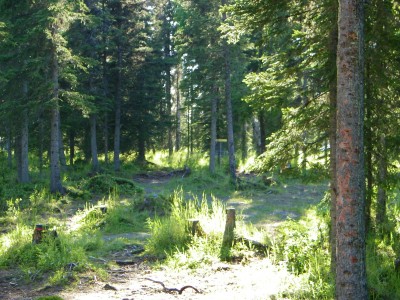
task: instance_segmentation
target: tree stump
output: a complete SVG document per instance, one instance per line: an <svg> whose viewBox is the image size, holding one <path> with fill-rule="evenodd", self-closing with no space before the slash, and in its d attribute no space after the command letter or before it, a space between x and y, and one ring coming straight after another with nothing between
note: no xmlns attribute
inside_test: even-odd
<svg viewBox="0 0 400 300"><path fill-rule="evenodd" d="M235 221L236 217L235 210L234 208L227 208L226 212L227 214L225 227L223 239L222 248L222 253L226 253L225 254L229 251L232 246L234 241L234 237Z"/></svg>
<svg viewBox="0 0 400 300"><path fill-rule="evenodd" d="M58 237L57 231L54 229L50 231L49 232L48 227L47 225L37 224L35 227L32 237L32 243L34 244L38 244L42 242L45 237L51 237L54 239Z"/></svg>
<svg viewBox="0 0 400 300"><path fill-rule="evenodd" d="M200 237L205 236L205 233L200 224L199 220L197 219L189 219L189 227L191 231L192 236L196 236Z"/></svg>

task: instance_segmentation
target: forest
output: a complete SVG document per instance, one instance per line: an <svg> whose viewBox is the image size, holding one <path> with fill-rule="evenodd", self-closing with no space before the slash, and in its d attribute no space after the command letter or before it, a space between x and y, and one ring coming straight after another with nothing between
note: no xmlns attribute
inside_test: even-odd
<svg viewBox="0 0 400 300"><path fill-rule="evenodd" d="M118 286L117 273L142 284L134 299L175 299L174 291L189 299L210 299L214 297L250 299L400 299L400 117L400 3L396 0L14 0L0 0L0 299L112 299L111 293L128 300L126 286ZM260 279L284 277L275 290L267 291L265 286L254 283L251 289L238 282L224 283L224 278L233 272L253 272ZM184 288L166 288L181 285L185 276L175 275L190 271L220 274L213 286L198 277L188 277ZM229 211L236 210L232 236L228 235ZM98 294L91 294L100 281L105 284ZM66 288L85 291L81 298ZM168 270L156 280L157 270Z"/></svg>

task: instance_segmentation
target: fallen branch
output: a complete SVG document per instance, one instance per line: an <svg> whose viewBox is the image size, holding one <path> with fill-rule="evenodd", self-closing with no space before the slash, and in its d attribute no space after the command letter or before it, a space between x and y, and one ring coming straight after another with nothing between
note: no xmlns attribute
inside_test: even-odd
<svg viewBox="0 0 400 300"><path fill-rule="evenodd" d="M163 282L154 280L149 278L145 278L145 279L159 284L163 287L163 291L167 293L179 292L178 293L178 294L182 294L184 290L188 289L189 288L193 289L196 293L200 293L199 290L194 287L189 285L185 286L180 289L174 288L167 288Z"/></svg>

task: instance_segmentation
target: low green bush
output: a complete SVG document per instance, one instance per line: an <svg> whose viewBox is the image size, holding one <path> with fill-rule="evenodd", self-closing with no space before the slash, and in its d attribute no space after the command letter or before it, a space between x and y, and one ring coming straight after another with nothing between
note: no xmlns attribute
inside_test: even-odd
<svg viewBox="0 0 400 300"><path fill-rule="evenodd" d="M85 182L83 186L85 190L88 190L96 194L113 194L117 192L124 195L131 195L140 194L144 191L139 187L131 180L123 178L117 177L112 176L108 174L100 174L94 176L90 178Z"/></svg>

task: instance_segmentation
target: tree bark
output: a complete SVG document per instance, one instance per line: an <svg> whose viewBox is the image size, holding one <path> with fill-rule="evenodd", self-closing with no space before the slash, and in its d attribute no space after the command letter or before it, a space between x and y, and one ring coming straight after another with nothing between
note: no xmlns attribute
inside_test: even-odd
<svg viewBox="0 0 400 300"><path fill-rule="evenodd" d="M338 85L337 94L337 131L336 154L337 195L336 200L336 299L368 299L365 259L365 202L363 124L364 97L363 82L364 55L363 51L364 43L364 0L339 0L338 32L337 81Z"/></svg>

